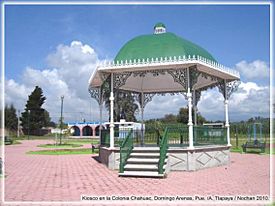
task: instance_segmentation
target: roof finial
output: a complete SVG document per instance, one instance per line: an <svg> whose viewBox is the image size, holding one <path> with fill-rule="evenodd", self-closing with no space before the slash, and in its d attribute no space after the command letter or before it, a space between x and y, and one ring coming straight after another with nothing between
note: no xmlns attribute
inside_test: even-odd
<svg viewBox="0 0 275 206"><path fill-rule="evenodd" d="M154 27L154 34L157 34L166 33L166 28L164 24L162 23L157 23Z"/></svg>

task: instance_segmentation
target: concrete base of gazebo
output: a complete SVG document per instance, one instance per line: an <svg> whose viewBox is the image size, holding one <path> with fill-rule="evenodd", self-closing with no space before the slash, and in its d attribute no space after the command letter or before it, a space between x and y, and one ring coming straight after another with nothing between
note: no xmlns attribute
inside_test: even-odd
<svg viewBox="0 0 275 206"><path fill-rule="evenodd" d="M166 172L171 171L194 171L202 169L226 165L230 163L230 146L220 146L216 145L210 146L197 147L191 150L186 148L174 147L170 147L167 152L168 156L168 160L166 170ZM114 170L119 170L120 155L120 151L118 147L113 149L106 147L101 147L99 150L99 159L102 164L106 165L109 169Z"/></svg>

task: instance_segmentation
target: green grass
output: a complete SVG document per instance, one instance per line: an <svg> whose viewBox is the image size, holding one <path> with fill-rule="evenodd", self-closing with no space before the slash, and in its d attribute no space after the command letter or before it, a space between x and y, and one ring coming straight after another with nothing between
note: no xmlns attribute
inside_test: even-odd
<svg viewBox="0 0 275 206"><path fill-rule="evenodd" d="M233 152L242 153L242 149L241 148L237 148L234 147L230 148L230 152Z"/></svg>
<svg viewBox="0 0 275 206"><path fill-rule="evenodd" d="M243 151L241 146L247 142L248 141L247 136L246 134L238 134L238 146L237 144L236 137L235 139L234 134L231 134L231 138L230 141L232 145L232 146L230 150L232 152L244 153L241 151ZM260 153L260 149L247 149L247 153L260 154L270 154L270 150L269 146L265 148L265 153ZM266 136L266 138L263 138L266 140L266 144L268 144L274 140L272 140L268 137L270 136ZM271 154L275 154L275 148L273 148L273 153ZM253 137L252 138L253 140Z"/></svg>
<svg viewBox="0 0 275 206"><path fill-rule="evenodd" d="M71 155L88 154L92 154L92 150L89 148L86 148L82 149L65 149L49 150L32 151L27 152L26 154L35 155ZM95 153L98 153L98 150L96 150Z"/></svg>
<svg viewBox="0 0 275 206"><path fill-rule="evenodd" d="M51 148L71 148L80 147L84 145L78 144L60 144L62 145L56 144L58 145L54 144L41 144L43 145L39 145L36 147Z"/></svg>
<svg viewBox="0 0 275 206"><path fill-rule="evenodd" d="M65 139L63 140L64 144L99 144L99 139Z"/></svg>
<svg viewBox="0 0 275 206"><path fill-rule="evenodd" d="M13 143L11 144L5 144L5 146L14 145L19 144L23 144L21 142L17 140L13 140ZM0 144L1 145L4 143L1 141Z"/></svg>
<svg viewBox="0 0 275 206"><path fill-rule="evenodd" d="M250 154L248 153L253 154L262 154L269 155L270 153L270 152L269 148L266 148L264 153L260 153L260 149L247 149L247 152L245 153ZM242 153L245 154L242 149L241 146L237 147L233 147L235 146L231 147L230 152ZM274 147L272 154L274 155L275 153L275 149Z"/></svg>
<svg viewBox="0 0 275 206"><path fill-rule="evenodd" d="M12 145L17 144L22 144L20 141L16 140L14 140L12 144Z"/></svg>

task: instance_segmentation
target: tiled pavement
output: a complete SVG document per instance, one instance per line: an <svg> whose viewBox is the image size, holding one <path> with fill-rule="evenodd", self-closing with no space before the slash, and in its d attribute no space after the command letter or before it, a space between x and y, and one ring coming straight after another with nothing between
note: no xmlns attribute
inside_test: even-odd
<svg viewBox="0 0 275 206"><path fill-rule="evenodd" d="M193 172L170 172L167 179L139 178L118 178L118 171L112 171L96 161L96 155L69 155L55 156L33 155L26 155L26 151L42 149L35 146L49 142L45 140L34 140L32 141L23 141L22 144L5 147L5 164L7 177L5 179L5 201L79 201L81 195L85 194L90 196L113 195L129 196L133 195L140 196L167 196L172 195L191 196L195 194L202 196L213 195L269 195L269 155L242 154L232 153L230 165Z"/></svg>

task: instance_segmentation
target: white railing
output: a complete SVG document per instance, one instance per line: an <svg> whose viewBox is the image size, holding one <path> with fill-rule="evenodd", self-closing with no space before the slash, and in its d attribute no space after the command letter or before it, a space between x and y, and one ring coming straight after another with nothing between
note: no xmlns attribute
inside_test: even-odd
<svg viewBox="0 0 275 206"><path fill-rule="evenodd" d="M224 66L223 65L216 62L208 59L204 57L197 55L196 57L195 55L191 56L192 55L184 56L163 57L157 58L137 59L121 61L107 61L101 62L98 66L100 70L106 69L125 68L129 67L130 66L135 67L152 66L174 64L193 63L197 63L204 64L204 65L212 67L212 68L222 72L225 72L234 76L240 78L240 75L238 71L229 68Z"/></svg>

